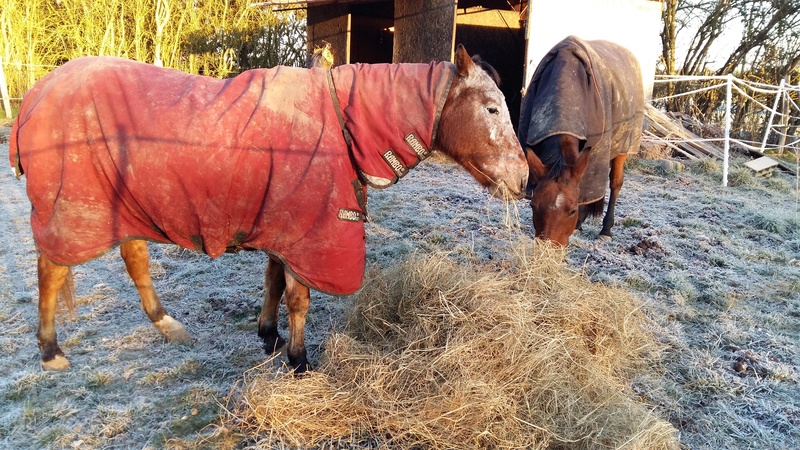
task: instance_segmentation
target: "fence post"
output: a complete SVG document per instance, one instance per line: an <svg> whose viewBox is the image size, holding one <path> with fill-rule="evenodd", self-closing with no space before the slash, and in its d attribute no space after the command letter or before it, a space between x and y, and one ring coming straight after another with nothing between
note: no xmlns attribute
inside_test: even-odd
<svg viewBox="0 0 800 450"><path fill-rule="evenodd" d="M766 145L770 132L779 101L784 91L784 84L786 80L782 79L780 82L779 89L777 93L770 113L770 117L764 129L764 135L762 140L761 151L762 155L765 152Z"/></svg>
<svg viewBox="0 0 800 450"><path fill-rule="evenodd" d="M7 82L4 73L3 65L3 61L0 56L0 97L2 97L4 110L5 110L5 115L7 119L11 119L12 115L9 95Z"/></svg>
<svg viewBox="0 0 800 450"><path fill-rule="evenodd" d="M782 156L786 142L786 139L789 132L789 103L790 99L787 92L787 95L784 95L782 99L782 103L780 123L780 132L778 140L778 147L777 152L778 156Z"/></svg>
<svg viewBox="0 0 800 450"><path fill-rule="evenodd" d="M730 138L731 125L732 121L731 114L732 92L733 75L729 73L727 76L726 91L726 110L725 119L724 142L723 167L723 179L722 181L723 187L726 187L728 182L728 168L729 160Z"/></svg>

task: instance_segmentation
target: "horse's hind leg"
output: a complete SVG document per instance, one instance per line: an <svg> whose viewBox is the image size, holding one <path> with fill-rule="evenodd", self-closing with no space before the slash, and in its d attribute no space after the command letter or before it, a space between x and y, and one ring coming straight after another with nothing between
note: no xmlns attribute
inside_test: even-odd
<svg viewBox="0 0 800 450"><path fill-rule="evenodd" d="M611 229L614 225L615 208L619 192L623 184L624 175L623 171L627 154L623 154L612 159L610 173L610 192L607 211L603 221L603 226L600 233L600 237L612 238Z"/></svg>
<svg viewBox="0 0 800 450"><path fill-rule="evenodd" d="M70 269L66 266L59 266L52 262L41 252L38 257L39 319L37 337L41 355L41 365L44 370L65 370L69 368L69 363L64 354L58 345L55 327L55 317L58 294L65 282Z"/></svg>
<svg viewBox="0 0 800 450"><path fill-rule="evenodd" d="M186 343L191 343L191 337L180 322L168 315L160 302L153 285L149 270L149 255L146 242L142 240L132 240L121 243L120 252L125 262L126 268L140 295L142 307L148 317L169 342Z"/></svg>
<svg viewBox="0 0 800 450"><path fill-rule="evenodd" d="M271 353L278 351L285 345L285 340L278 334L278 312L280 304L280 300L286 287L286 282L284 274L284 269L281 263L270 257L265 273L265 284L266 290L265 297L261 312L258 319L258 335L264 342L264 348L266 352Z"/></svg>

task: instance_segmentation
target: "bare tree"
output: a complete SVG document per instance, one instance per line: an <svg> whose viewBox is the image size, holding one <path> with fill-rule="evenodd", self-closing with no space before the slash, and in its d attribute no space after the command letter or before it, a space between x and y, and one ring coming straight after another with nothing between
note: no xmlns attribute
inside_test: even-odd
<svg viewBox="0 0 800 450"><path fill-rule="evenodd" d="M705 74L722 75L732 73L741 78L777 85L783 78L792 84L800 83L800 0L665 0L665 7L662 15L664 22L661 36L663 69L668 74L700 75ZM714 121L713 113L719 110L724 96L714 89L688 98L684 97L670 101L669 108L699 117L702 121ZM754 113L756 105L750 98L736 102L734 110L734 127L752 134L760 133L758 128L762 125ZM730 30L742 28L742 33L730 54L722 56L722 64L711 69L712 49L721 44L721 37L731 38ZM664 94L692 90L710 84L701 82L676 85L670 84L661 88ZM679 54L678 41L689 42L684 54ZM762 103L768 101L763 95L754 93L754 98Z"/></svg>

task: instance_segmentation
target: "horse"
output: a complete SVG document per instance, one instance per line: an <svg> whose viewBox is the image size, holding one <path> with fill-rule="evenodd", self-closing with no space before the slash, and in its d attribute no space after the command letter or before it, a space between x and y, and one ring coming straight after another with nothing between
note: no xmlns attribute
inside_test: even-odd
<svg viewBox="0 0 800 450"><path fill-rule="evenodd" d="M334 58L331 43L324 41L324 47L319 47L314 49L306 64L306 68L310 68L319 67L328 70L334 66Z"/></svg>
<svg viewBox="0 0 800 450"><path fill-rule="evenodd" d="M628 154L638 152L643 122L644 98L641 71L636 57L627 49L612 42L600 40L586 41L574 36L569 36L554 46L543 58L536 70L526 91L518 132L519 141L523 145L530 171L525 196L531 200L535 236L566 247L573 231L581 228L588 215L598 216L602 214L607 186L610 191L607 209L600 234L601 239L610 239L617 199L623 183L624 163Z"/></svg>
<svg viewBox="0 0 800 450"><path fill-rule="evenodd" d="M343 65L332 69L284 67L251 70L229 79L214 79L114 57L80 57L53 70L27 92L11 131L9 159L19 178L25 174L27 193L32 206L30 221L38 255L39 314L37 336L43 370L67 370L70 363L56 341L55 316L59 297L69 305L72 296L71 267L98 257L117 246L148 318L169 342L192 342L187 330L161 304L150 277L147 241L174 244L216 257L227 251L259 250L269 255L265 274L266 292L257 330L268 353L285 349L291 369L298 373L310 370L303 333L312 290L347 296L360 288L364 275L368 187L388 188L436 149L453 158L495 197L509 200L522 198L529 169L515 133L503 95L488 73L459 44L454 63ZM278 332L278 307L283 295L289 318L288 343Z"/></svg>

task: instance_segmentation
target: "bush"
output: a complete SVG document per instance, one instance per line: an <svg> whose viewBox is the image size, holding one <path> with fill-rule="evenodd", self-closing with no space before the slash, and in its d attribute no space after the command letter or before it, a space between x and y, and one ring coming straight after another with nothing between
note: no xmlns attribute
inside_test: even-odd
<svg viewBox="0 0 800 450"><path fill-rule="evenodd" d="M55 67L72 58L89 55L112 55L150 63L161 61L162 65L193 73L223 77L254 67L267 67L279 64L301 66L306 60L305 12L301 10L286 12L274 12L268 8L252 7L250 0L238 0L195 2L188 9L184 0L99 0L82 2L42 0L0 0L0 9L4 18L0 23L0 46L5 52L4 66L11 98L20 98L33 83Z"/></svg>

